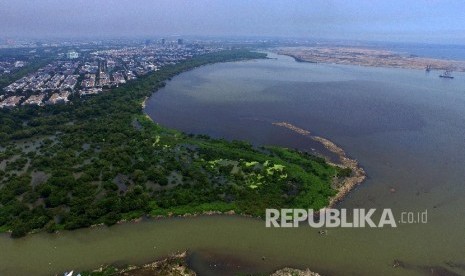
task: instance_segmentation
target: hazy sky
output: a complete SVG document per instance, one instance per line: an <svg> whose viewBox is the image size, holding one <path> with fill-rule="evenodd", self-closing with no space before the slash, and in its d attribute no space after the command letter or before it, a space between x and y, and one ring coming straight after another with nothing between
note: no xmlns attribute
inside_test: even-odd
<svg viewBox="0 0 465 276"><path fill-rule="evenodd" d="M465 0L388 0L384 1L370 0L222 0L106 0L0 0L0 36L68 37L139 36L179 35L242 36L272 36L314 38L346 39L448 43L465 43Z"/></svg>

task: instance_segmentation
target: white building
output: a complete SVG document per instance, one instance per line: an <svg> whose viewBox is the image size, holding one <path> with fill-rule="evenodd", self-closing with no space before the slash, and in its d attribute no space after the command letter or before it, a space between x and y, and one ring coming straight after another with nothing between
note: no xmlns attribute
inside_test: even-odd
<svg viewBox="0 0 465 276"><path fill-rule="evenodd" d="M67 58L70 59L75 59L79 57L79 55L76 51L72 50L74 51L69 51L67 54Z"/></svg>

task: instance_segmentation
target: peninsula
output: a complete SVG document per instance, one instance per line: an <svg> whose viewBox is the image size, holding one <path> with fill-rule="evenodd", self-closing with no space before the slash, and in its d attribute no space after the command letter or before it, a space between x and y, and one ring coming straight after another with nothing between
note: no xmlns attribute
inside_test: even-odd
<svg viewBox="0 0 465 276"><path fill-rule="evenodd" d="M110 91L85 98L75 97L70 104L26 107L0 111L0 229L16 238L43 229L51 232L81 228L99 224L113 225L118 222L137 219L143 216L179 216L189 214L218 213L233 213L259 217L263 216L266 208L305 208L320 209L333 203L343 186L333 185L354 174L353 170L326 162L323 158L295 150L271 146L258 147L242 141L231 141L212 139L205 135L191 135L157 125L143 114L142 104L145 98L164 85L166 81L178 74L196 67L212 63L264 58L265 54L241 50L228 50L194 57L140 77Z"/></svg>

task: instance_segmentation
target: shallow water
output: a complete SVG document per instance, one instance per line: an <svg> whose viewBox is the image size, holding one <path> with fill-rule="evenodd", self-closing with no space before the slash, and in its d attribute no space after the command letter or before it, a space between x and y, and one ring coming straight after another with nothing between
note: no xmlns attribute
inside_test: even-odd
<svg viewBox="0 0 465 276"><path fill-rule="evenodd" d="M279 121L286 121L331 140L345 149L350 156L357 159L368 173L368 179L338 205L342 208L391 208L397 219L402 211L428 211L428 224L399 224L397 228L329 229L327 236L318 234L318 230L307 227L292 229L266 229L263 221L233 216L220 216L157 220L105 228L86 229L54 235L36 234L16 241L0 235L0 275L24 275L30 272L46 275L69 269L89 269L104 263L144 263L177 250L191 249L189 263L203 275L265 272L285 266L306 267L326 275L431 275L431 271L439 275L465 274L465 198L465 171L465 75L457 73L454 80L439 79L438 72L426 73L422 71L303 63L298 63L287 57L273 55L276 59L218 64L199 68L176 77L147 101L146 112L159 124L193 133L203 133L230 139L245 139L257 144L276 144L308 150L318 147L308 139L271 123ZM400 266L393 269L394 260L399 260Z"/></svg>

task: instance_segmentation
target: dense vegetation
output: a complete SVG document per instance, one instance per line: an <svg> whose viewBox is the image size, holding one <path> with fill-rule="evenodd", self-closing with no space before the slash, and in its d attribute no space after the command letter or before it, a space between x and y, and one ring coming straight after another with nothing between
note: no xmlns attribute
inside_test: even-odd
<svg viewBox="0 0 465 276"><path fill-rule="evenodd" d="M264 54L235 50L200 56L166 68L108 92L93 97L72 99L71 104L40 107L17 108L13 110L0 110L0 229L4 231L11 230L13 237L20 237L35 229L45 229L51 232L62 229L75 229L101 223L111 225L122 219L132 219L146 214L157 215L183 214L210 211L229 211L260 216L266 208L277 208L287 206L310 208L319 208L328 204L328 198L336 192L330 187L334 177L340 173L340 169L327 165L323 159L304 153L277 147L254 147L245 142L235 141L215 140L203 135L197 136L184 134L155 124L143 114L141 104L143 100L157 89L164 86L164 82L180 72L211 63L254 58L264 58Z"/></svg>

